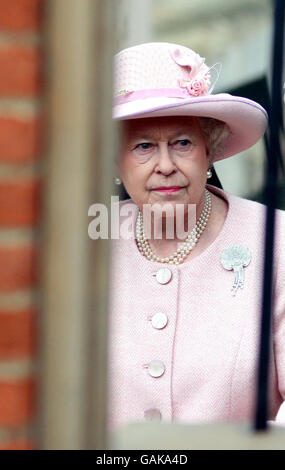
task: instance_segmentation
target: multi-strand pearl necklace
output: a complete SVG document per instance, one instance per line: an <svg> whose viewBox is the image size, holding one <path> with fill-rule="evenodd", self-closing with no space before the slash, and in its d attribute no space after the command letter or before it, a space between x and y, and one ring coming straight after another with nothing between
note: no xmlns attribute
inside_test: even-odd
<svg viewBox="0 0 285 470"><path fill-rule="evenodd" d="M191 250L193 250L206 226L211 212L211 206L212 204L210 192L205 188L205 203L200 216L196 224L190 233L180 245L180 246L171 256L164 258L158 257L152 250L146 237L144 229L142 212L139 209L136 225L136 240L139 251L147 258L151 261L172 264L180 264L187 257Z"/></svg>

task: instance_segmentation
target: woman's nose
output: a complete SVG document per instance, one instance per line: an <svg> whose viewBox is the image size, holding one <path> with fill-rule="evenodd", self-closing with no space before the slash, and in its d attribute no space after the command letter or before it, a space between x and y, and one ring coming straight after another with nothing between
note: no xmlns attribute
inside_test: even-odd
<svg viewBox="0 0 285 470"><path fill-rule="evenodd" d="M158 153L157 151L158 158L156 168L156 172L160 172L167 175L172 173L175 168L175 165L171 154L171 150L166 142L158 145Z"/></svg>

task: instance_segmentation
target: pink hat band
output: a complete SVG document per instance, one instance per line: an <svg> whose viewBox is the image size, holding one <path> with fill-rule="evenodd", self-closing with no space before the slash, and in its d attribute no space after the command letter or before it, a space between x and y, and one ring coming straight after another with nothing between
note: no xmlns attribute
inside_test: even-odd
<svg viewBox="0 0 285 470"><path fill-rule="evenodd" d="M122 94L115 96L113 101L114 105L118 105L133 101L149 98L163 97L168 98L178 98L182 99L189 98L189 94L186 90L179 88L166 88L162 89L149 89L133 91L126 91L122 92Z"/></svg>

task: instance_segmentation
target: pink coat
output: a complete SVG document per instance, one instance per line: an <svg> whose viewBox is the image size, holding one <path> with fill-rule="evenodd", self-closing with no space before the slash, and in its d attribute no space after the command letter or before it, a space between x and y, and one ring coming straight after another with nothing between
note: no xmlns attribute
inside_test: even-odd
<svg viewBox="0 0 285 470"><path fill-rule="evenodd" d="M223 228L216 239L202 254L180 265L167 265L147 260L138 250L134 240L112 240L112 261L110 269L110 310L108 392L108 427L110 431L129 422L156 419L183 423L245 421L252 419L255 400L256 370L259 341L263 264L264 228L265 206L207 185L208 189L221 195L228 201L229 209ZM269 419L274 419L285 397L285 211L277 211L277 226L275 252L276 258L274 280L275 303L271 349L271 361ZM232 244L240 244L249 248L252 258L250 264L244 268L245 279L244 288L238 290L235 297L230 292L235 273L224 269L220 260L223 250ZM171 279L165 285L158 282L156 273L165 266L171 271ZM167 324L160 329L153 316L162 312L161 321L167 319ZM132 201L120 201L120 207ZM162 361L155 366L154 360Z"/></svg>

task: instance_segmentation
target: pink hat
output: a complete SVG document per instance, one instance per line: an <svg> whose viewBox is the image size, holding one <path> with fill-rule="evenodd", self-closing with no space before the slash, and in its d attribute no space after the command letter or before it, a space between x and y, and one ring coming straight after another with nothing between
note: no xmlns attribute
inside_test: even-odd
<svg viewBox="0 0 285 470"><path fill-rule="evenodd" d="M214 161L220 160L240 152L254 145L262 136L266 130L268 117L264 108L252 100L224 93L211 94L216 80L211 79L212 72L216 73L218 79L217 64L210 68L205 64L205 60L192 50L186 47L175 44L158 42L138 45L123 50L115 55L114 76L114 96L113 119L118 120L163 116L193 116L214 118L224 122L229 126L231 133L224 143L224 150Z"/></svg>

